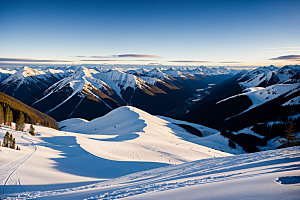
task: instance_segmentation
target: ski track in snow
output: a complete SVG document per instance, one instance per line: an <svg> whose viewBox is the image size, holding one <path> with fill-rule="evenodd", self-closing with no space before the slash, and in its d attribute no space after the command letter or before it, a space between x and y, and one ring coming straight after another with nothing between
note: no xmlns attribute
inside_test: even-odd
<svg viewBox="0 0 300 200"><path fill-rule="evenodd" d="M2 187L2 191L1 189L2 194L5 194L5 188L8 183L13 175L21 165L25 162L35 153L37 149L36 145L34 145L33 141L23 136L22 137L22 138L30 142L30 143L27 144L33 147L33 150L22 156L22 157L12 161L8 163L0 168L0 179ZM20 183L20 179L19 178L16 185L21 185Z"/></svg>
<svg viewBox="0 0 300 200"><path fill-rule="evenodd" d="M49 199L117 199L124 198L155 191L158 192L203 184L220 182L257 177L266 174L292 170L300 170L299 164L300 158L299 147L293 147L291 148L262 152L251 154L245 154L237 156L223 157L190 162L178 165L174 165L136 173L103 182L85 186L51 191L40 191L12 194L8 196L13 199L34 199L34 198ZM283 167L287 162L287 166Z"/></svg>

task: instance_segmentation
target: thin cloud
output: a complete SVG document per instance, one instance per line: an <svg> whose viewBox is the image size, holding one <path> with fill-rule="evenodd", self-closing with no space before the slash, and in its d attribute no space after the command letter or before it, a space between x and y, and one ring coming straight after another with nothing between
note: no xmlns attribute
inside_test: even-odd
<svg viewBox="0 0 300 200"><path fill-rule="evenodd" d="M103 56L80 56L82 55L77 56L73 56L73 57L84 58L160 58L160 57L156 55L140 54L115 54L117 55Z"/></svg>
<svg viewBox="0 0 300 200"><path fill-rule="evenodd" d="M99 59L95 59L89 60L85 59L83 60L79 60L82 61L94 61L95 62L96 61L98 62L102 61L100 62L111 61L122 61L120 62L127 61L155 61L153 60L110 60L104 59L106 60Z"/></svg>
<svg viewBox="0 0 300 200"><path fill-rule="evenodd" d="M177 60L175 61L167 61L169 62L184 63L210 63L210 61L196 60Z"/></svg>
<svg viewBox="0 0 300 200"><path fill-rule="evenodd" d="M271 60L289 60L300 61L300 55L287 55L283 56L281 56L274 58L269 59Z"/></svg>
<svg viewBox="0 0 300 200"><path fill-rule="evenodd" d="M0 58L1 63L2 61L9 62L71 62L73 61L61 60L49 60L35 59L19 58Z"/></svg>
<svg viewBox="0 0 300 200"><path fill-rule="evenodd" d="M82 60L79 61L100 61L102 62L103 61L120 61L118 60L105 60L99 59L95 59L89 60L86 59Z"/></svg>
<svg viewBox="0 0 300 200"><path fill-rule="evenodd" d="M118 55L112 55L112 57L116 57L120 58L127 57L144 58L160 58L159 56L155 55L138 54L120 54Z"/></svg>

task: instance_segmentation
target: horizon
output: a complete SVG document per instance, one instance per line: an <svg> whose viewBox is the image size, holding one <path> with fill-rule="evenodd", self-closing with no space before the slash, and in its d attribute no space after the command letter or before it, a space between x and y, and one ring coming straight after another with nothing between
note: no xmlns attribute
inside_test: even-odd
<svg viewBox="0 0 300 200"><path fill-rule="evenodd" d="M50 1L20 0L10 1L0 0L0 41L1 45L0 54L0 65L43 65L47 64L58 65L131 65L139 66L144 65L181 66L188 67L202 66L246 67L250 68L273 65L279 66L300 64L300 27L295 25L300 21L300 2L291 0L285 1L276 0L252 1L223 1L217 0L186 1L103 1L83 0L73 1Z"/></svg>
<svg viewBox="0 0 300 200"><path fill-rule="evenodd" d="M161 69L175 68L182 69L184 68L189 69L187 68L194 69L199 67L216 68L221 68L223 67L228 69L239 70L252 70L256 69L260 67L275 67L280 68L289 65L279 66L270 65L268 66L215 66L195 65L189 65L191 66L185 65L154 65L148 64L150 65L136 64L80 64L76 65L76 64L72 65L56 64L33 64L35 63L28 64L30 63L12 64L10 63L6 64L0 63L0 68L7 68L18 69L24 67L35 68L39 68L64 67L68 68L69 67L85 67L89 68L96 67L114 69L119 69L117 68L126 69L138 69L136 68L152 69L157 67Z"/></svg>

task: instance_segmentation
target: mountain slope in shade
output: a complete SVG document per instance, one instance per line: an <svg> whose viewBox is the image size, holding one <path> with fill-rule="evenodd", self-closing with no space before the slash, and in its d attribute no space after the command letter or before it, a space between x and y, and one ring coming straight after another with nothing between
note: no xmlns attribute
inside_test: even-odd
<svg viewBox="0 0 300 200"><path fill-rule="evenodd" d="M295 83L297 84L278 84L270 86L266 88L258 87L252 88L247 89L251 91L240 94L229 97L218 102L217 103L217 104L222 103L231 99L238 98L242 96L246 96L252 101L252 105L245 110L235 116L237 116L247 111L263 104L274 99L279 97L283 95L290 96L288 95L300 91L300 83ZM231 118L233 117L228 117Z"/></svg>
<svg viewBox="0 0 300 200"><path fill-rule="evenodd" d="M174 84L181 84L175 80L172 82L167 82L149 77L144 80L132 74L125 73L118 70L111 70L103 71L82 67L78 67L73 73L57 82L43 92L42 97L33 103L33 106L38 109L43 111L60 120L72 117L80 117L88 119L92 119L105 114L109 111L122 105L133 105L157 114L162 114L171 109L175 106L183 102L187 96L190 96L193 90L188 87L178 87ZM154 85L148 82L147 81L153 82Z"/></svg>
<svg viewBox="0 0 300 200"><path fill-rule="evenodd" d="M18 113L18 112L22 112L24 115L26 120L31 123L33 124L37 124L45 126L48 126L53 128L58 129L58 126L56 120L49 116L29 106L10 96L0 92L0 103L3 108L7 107L7 106L12 110L14 117L14 122L16 121L16 117Z"/></svg>
<svg viewBox="0 0 300 200"><path fill-rule="evenodd" d="M286 66L279 69L271 66L269 67L264 67L258 68L247 73L236 79L234 78L227 81L212 88L209 95L205 96L202 100L197 102L190 112L186 114L188 119L193 121L219 129L228 129L224 123L224 120L245 112L249 109L262 105L267 102L271 102L270 105L273 104L273 106L278 107L277 104L271 103L276 99L282 99L283 103L295 97L296 94L292 94L288 96L281 96L285 93L291 92L292 90L297 93L299 86L299 78L298 76L299 66ZM219 110L213 115L211 114L211 110Z"/></svg>
<svg viewBox="0 0 300 200"><path fill-rule="evenodd" d="M225 84L215 86L211 94L206 97L202 100L198 102L186 116L188 120L221 130L223 135L231 139L243 147L246 152L253 152L265 149L274 149L280 147L284 144L285 139L290 123L295 127L296 135L299 130L299 118L292 119L289 117L299 114L299 105L296 101L300 95L299 66L286 66L279 69L271 67L265 67L256 69L244 75L240 78L229 82ZM211 110L217 111L212 114ZM261 134L261 138L256 136ZM280 140L284 142L275 142Z"/></svg>

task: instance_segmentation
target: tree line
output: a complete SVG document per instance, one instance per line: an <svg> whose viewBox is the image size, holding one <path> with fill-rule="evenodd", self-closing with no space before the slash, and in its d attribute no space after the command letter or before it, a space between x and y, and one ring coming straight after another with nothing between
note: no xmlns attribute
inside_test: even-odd
<svg viewBox="0 0 300 200"><path fill-rule="evenodd" d="M11 122L16 122L20 115L23 115L25 123L45 126L57 129L59 129L56 120L49 116L29 106L10 96L0 92L0 122L5 123L5 125L11 126Z"/></svg>

